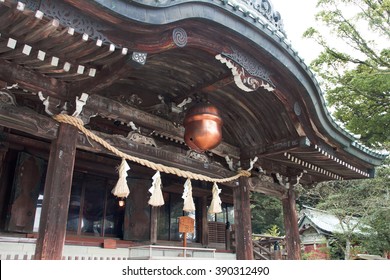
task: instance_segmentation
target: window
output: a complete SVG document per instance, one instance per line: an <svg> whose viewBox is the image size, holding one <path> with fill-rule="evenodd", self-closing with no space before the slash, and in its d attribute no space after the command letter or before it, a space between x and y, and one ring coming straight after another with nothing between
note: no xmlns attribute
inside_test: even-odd
<svg viewBox="0 0 390 280"><path fill-rule="evenodd" d="M197 211L189 213L187 212L183 212L183 204L184 202L180 194L168 193L163 193L164 197L165 205L160 208L158 219L158 239L161 240L179 241L182 240L182 234L178 232L178 218L182 216L189 216L195 219L195 232L191 234L187 234L187 240L196 242L199 235L197 234L198 229L197 225L196 220ZM194 203L197 204L197 200L194 196Z"/></svg>
<svg viewBox="0 0 390 280"><path fill-rule="evenodd" d="M108 182L107 178L76 172L74 174L68 216L67 231L79 235L85 235L122 237L122 228L124 212L124 209L118 205L118 199L111 194L111 189L113 188L113 184Z"/></svg>
<svg viewBox="0 0 390 280"><path fill-rule="evenodd" d="M221 213L213 214L209 214L208 212L208 221L211 222L218 222L225 223L229 222L230 224L234 224L234 209L233 205L222 203L222 211Z"/></svg>

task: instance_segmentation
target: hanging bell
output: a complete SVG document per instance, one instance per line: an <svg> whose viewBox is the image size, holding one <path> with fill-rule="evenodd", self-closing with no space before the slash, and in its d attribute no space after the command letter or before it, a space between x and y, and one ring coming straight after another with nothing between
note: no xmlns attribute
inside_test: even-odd
<svg viewBox="0 0 390 280"><path fill-rule="evenodd" d="M203 102L195 105L188 110L186 115L184 119L184 126L185 130L184 139L185 143L192 149L198 152L203 152L214 148L219 145L222 139L222 126L223 122L220 116L217 108L209 103Z"/></svg>

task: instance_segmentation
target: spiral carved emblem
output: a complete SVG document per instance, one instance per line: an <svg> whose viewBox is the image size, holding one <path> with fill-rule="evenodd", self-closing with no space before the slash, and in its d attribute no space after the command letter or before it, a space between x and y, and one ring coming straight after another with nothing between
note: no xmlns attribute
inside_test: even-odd
<svg viewBox="0 0 390 280"><path fill-rule="evenodd" d="M182 28L175 28L172 35L174 43L179 47L185 47L187 43L187 35L186 31Z"/></svg>
<svg viewBox="0 0 390 280"><path fill-rule="evenodd" d="M294 111L297 116L300 116L302 111L300 106L298 102L295 102L294 105Z"/></svg>

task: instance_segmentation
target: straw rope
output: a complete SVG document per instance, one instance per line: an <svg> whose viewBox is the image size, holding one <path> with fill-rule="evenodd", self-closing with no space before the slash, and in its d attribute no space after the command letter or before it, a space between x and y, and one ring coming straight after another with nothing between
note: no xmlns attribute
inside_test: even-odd
<svg viewBox="0 0 390 280"><path fill-rule="evenodd" d="M203 181L211 182L216 183L223 183L232 181L237 179L243 176L250 177L251 173L246 170L241 170L235 175L230 177L224 178L214 178L207 176L195 173L189 171L185 171L178 168L165 166L165 165L155 163L150 161L126 154L113 146L106 141L84 127L82 120L76 117L71 116L62 114L52 116L57 121L61 123L66 123L74 126L82 132L88 137L98 143L111 152L119 157L123 158L147 167L153 169L153 170L176 175L180 177Z"/></svg>

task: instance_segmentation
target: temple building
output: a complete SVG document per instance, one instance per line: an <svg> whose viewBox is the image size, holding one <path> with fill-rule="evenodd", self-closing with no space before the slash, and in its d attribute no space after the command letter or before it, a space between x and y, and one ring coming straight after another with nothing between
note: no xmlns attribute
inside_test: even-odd
<svg viewBox="0 0 390 280"><path fill-rule="evenodd" d="M386 156L360 145L355 137L337 124L327 110L323 95L314 75L290 44L284 31L282 18L269 0L115 0L76 1L72 0L0 0L0 251L15 252L17 247L27 243L31 245L34 259L63 259L68 246L118 248L135 248L145 246L181 247L184 239L187 247L230 253L237 259L253 259L250 199L250 192L259 192L280 198L283 206L288 260L301 258L294 189L297 184L309 185L320 181L371 178ZM184 216L193 219L193 227L179 223Z"/></svg>

